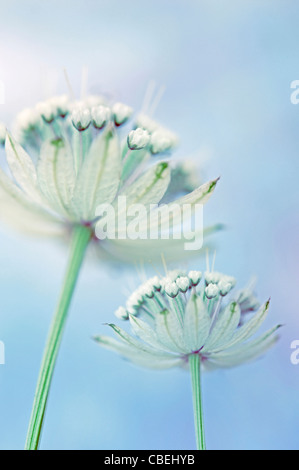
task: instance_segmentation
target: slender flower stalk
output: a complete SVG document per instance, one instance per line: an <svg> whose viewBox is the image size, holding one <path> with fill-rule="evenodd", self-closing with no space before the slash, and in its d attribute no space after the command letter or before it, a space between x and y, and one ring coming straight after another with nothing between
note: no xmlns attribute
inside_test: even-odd
<svg viewBox="0 0 299 470"><path fill-rule="evenodd" d="M79 226L74 229L70 252L69 259L64 282L56 311L53 318L48 337L40 370L27 436L25 450L37 450L39 445L43 423L47 401L51 384L56 361L68 312L86 249L91 237L91 230L87 227Z"/></svg>
<svg viewBox="0 0 299 470"><path fill-rule="evenodd" d="M200 450L206 450L205 439L204 425L203 418L202 399L201 390L201 369L200 358L199 354L193 354L189 356L189 361L191 377L192 385L193 404L194 414L194 419L196 439L197 449Z"/></svg>

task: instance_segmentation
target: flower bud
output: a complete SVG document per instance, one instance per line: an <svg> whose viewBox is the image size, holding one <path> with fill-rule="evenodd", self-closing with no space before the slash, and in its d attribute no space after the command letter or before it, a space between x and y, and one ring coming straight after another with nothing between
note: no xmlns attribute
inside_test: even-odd
<svg viewBox="0 0 299 470"><path fill-rule="evenodd" d="M38 127L42 122L41 116L39 112L38 112L36 108L26 108L23 110L17 115L15 124L16 126L17 132L27 131L34 128Z"/></svg>
<svg viewBox="0 0 299 470"><path fill-rule="evenodd" d="M151 281L149 281L142 286L142 291L143 295L149 298L153 298L155 294L154 289L154 288Z"/></svg>
<svg viewBox="0 0 299 470"><path fill-rule="evenodd" d="M112 110L113 115L115 124L117 126L119 126L123 124L129 119L132 114L133 110L132 108L122 103L118 102L113 105Z"/></svg>
<svg viewBox="0 0 299 470"><path fill-rule="evenodd" d="M152 133L157 129L160 127L159 123L144 114L139 114L137 117L136 122L136 126L142 128L146 130L150 133Z"/></svg>
<svg viewBox="0 0 299 470"><path fill-rule="evenodd" d="M212 284L210 283L217 284L222 278L222 276L217 272L207 272L209 271L205 272L205 279L206 285Z"/></svg>
<svg viewBox="0 0 299 470"><path fill-rule="evenodd" d="M239 305L241 309L241 314L242 314L254 311L258 309L260 305L260 303L250 288L246 288L241 290L238 294L236 298L236 301Z"/></svg>
<svg viewBox="0 0 299 470"><path fill-rule="evenodd" d="M86 107L85 109L81 108L77 108L72 111L71 119L74 126L79 132L86 130L89 126L91 122L91 117L90 112Z"/></svg>
<svg viewBox="0 0 299 470"><path fill-rule="evenodd" d="M211 299L215 297L219 294L219 290L218 285L210 283L205 289L206 298Z"/></svg>
<svg viewBox="0 0 299 470"><path fill-rule="evenodd" d="M154 154L162 153L170 150L176 146L177 144L177 137L171 132L165 129L161 128L159 128L154 131L151 136L151 140L150 144L151 152Z"/></svg>
<svg viewBox="0 0 299 470"><path fill-rule="evenodd" d="M170 297L173 298L177 296L179 292L179 288L176 282L167 282L164 286L165 293Z"/></svg>
<svg viewBox="0 0 299 470"><path fill-rule="evenodd" d="M177 285L181 292L186 293L189 288L190 284L189 278L187 277L179 277L176 281L176 285Z"/></svg>
<svg viewBox="0 0 299 470"><path fill-rule="evenodd" d="M194 287L198 285L202 277L202 273L199 271L190 271L188 274L188 276L191 282L192 286L194 286Z"/></svg>
<svg viewBox="0 0 299 470"><path fill-rule="evenodd" d="M137 130L132 130L129 134L127 138L127 142L128 146L131 150L139 150L145 148L148 144L150 140L150 136L147 130L146 130L139 128L135 129Z"/></svg>
<svg viewBox="0 0 299 470"><path fill-rule="evenodd" d="M50 101L46 101L37 103L36 108L37 111L41 116L46 123L50 123L53 122L56 116L55 110L55 106L53 106L53 103L49 100Z"/></svg>
<svg viewBox="0 0 299 470"><path fill-rule="evenodd" d="M184 276L184 272L179 270L172 270L168 272L167 277L170 281L176 281L177 278L181 276Z"/></svg>
<svg viewBox="0 0 299 470"><path fill-rule="evenodd" d="M115 311L115 316L120 319L123 320L127 320L128 318L128 314L125 308L121 306Z"/></svg>
<svg viewBox="0 0 299 470"><path fill-rule="evenodd" d="M219 288L221 296L224 296L228 294L233 287L233 285L229 282L224 279L221 279L218 284L218 288Z"/></svg>
<svg viewBox="0 0 299 470"><path fill-rule="evenodd" d="M100 105L100 106L93 107L91 110L91 115L93 126L97 129L102 129L106 124L109 119L110 119L111 115L110 109L108 107Z"/></svg>
<svg viewBox="0 0 299 470"><path fill-rule="evenodd" d="M69 113L70 109L70 103L68 95L64 94L64 95L55 96L49 100L48 100L52 105L55 110L55 114L60 117L65 118L68 113Z"/></svg>

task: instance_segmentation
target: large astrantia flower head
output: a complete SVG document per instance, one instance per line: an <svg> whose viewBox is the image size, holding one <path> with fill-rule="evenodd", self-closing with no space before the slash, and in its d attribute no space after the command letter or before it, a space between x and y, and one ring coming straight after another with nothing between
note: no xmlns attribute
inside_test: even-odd
<svg viewBox="0 0 299 470"><path fill-rule="evenodd" d="M22 111L17 118L14 134L8 133L3 125L0 130L0 141L5 141L5 145L9 174L0 168L1 218L30 232L48 235L64 235L69 233L73 227L79 224L87 226L93 231L98 219L96 212L99 205L110 204L116 207L119 196L126 197L130 206L137 203L142 204L150 211L150 205L158 204L167 192L173 171L168 158L165 162L165 155L169 156L171 151L177 144L177 139L174 134L151 119L147 119L143 116L132 119L133 109L124 103L107 104L101 96L89 96L83 101L77 102L64 95L39 103L35 108ZM169 249L171 244L157 241L116 239L97 242L102 257L133 261L146 253L153 256ZM186 202L192 205L205 203L213 192L217 179L199 187L192 192L174 201L181 206ZM183 241L177 241L171 246L176 256L183 251ZM183 183L176 191L177 195L186 192ZM131 118L133 123L129 131L126 126Z"/></svg>
<svg viewBox="0 0 299 470"><path fill-rule="evenodd" d="M236 282L233 277L216 272L206 272L204 276L198 271L183 272L179 271L172 271L162 278L156 276L143 283L128 299L125 307L120 307L116 312L116 317L129 321L134 335L129 334L123 329L113 324L109 324L118 337L99 336L95 338L102 346L115 351L136 364L152 368L164 368L187 365L191 355L198 355L202 364L205 369L236 366L253 359L267 351L277 340L276 332L280 325L274 327L257 338L252 339L266 317L269 307L269 301L259 306L251 290L245 289L234 295L230 294ZM253 315L249 318L246 314L246 322L242 316L250 310Z"/></svg>

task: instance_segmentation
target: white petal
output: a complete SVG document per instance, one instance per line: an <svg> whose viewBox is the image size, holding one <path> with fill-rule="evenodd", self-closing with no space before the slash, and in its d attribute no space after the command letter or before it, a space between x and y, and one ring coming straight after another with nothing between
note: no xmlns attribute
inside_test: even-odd
<svg viewBox="0 0 299 470"><path fill-rule="evenodd" d="M130 344L118 341L113 338L106 336L100 336L95 338L98 343L106 348L118 353L138 365L145 367L152 368L156 368L160 369L173 367L180 364L182 361L182 359L172 355L165 353L157 353L153 354L147 351L136 348Z"/></svg>
<svg viewBox="0 0 299 470"><path fill-rule="evenodd" d="M137 336L144 342L152 347L156 348L160 350L164 348L162 345L158 340L156 332L144 321L139 318L135 316L130 315L129 317L131 326L134 333Z"/></svg>
<svg viewBox="0 0 299 470"><path fill-rule="evenodd" d="M253 360L262 355L277 342L278 336L274 334L280 326L279 325L269 330L267 333L266 333L255 340L240 346L232 348L224 352L220 352L209 356L209 360L216 365L223 367L232 367Z"/></svg>
<svg viewBox="0 0 299 470"><path fill-rule="evenodd" d="M40 157L37 166L38 180L41 190L54 209L68 217L70 214L69 205L73 194L75 182L75 175L73 157L70 147L61 140L52 140L44 143L41 149Z"/></svg>
<svg viewBox="0 0 299 470"><path fill-rule="evenodd" d="M37 180L36 169L30 157L20 144L19 145L7 132L5 146L7 161L12 174L17 182L27 195L31 197L35 202L41 202L41 196L39 190L37 186Z"/></svg>
<svg viewBox="0 0 299 470"><path fill-rule="evenodd" d="M161 200L169 185L171 172L168 164L164 162L161 162L150 168L138 178L127 188L120 194L126 198L128 208L131 204L141 204L147 207L151 204L157 204Z"/></svg>
<svg viewBox="0 0 299 470"><path fill-rule="evenodd" d="M128 345L136 350L138 355L140 351L141 351L154 355L158 354L158 356L161 352L155 348L152 347L140 341L127 333L126 331L119 327L113 324L109 324L109 325L119 337L124 342Z"/></svg>
<svg viewBox="0 0 299 470"><path fill-rule="evenodd" d="M125 157L125 161L123 162L122 171L122 180L126 180L137 168L144 161L150 157L150 156L149 152L145 149L140 149L142 150L138 150L130 151L131 152L126 156ZM124 148L126 152L129 152L129 150L127 145L126 143Z"/></svg>
<svg viewBox="0 0 299 470"><path fill-rule="evenodd" d="M151 204L156 205L163 196L166 191L169 184L171 171L167 163L162 162L152 167L138 178L120 193L121 199L116 199L114 203L115 215L118 221L117 232L117 237L122 237L126 236L127 227L130 222L135 215L129 214L128 218L126 211L135 204L138 217L138 224L142 232L144 223L143 221L147 221L147 215ZM146 225L144 235L141 236L147 236L147 227ZM119 203L120 200L125 201L124 205ZM141 213L138 212L140 208Z"/></svg>
<svg viewBox="0 0 299 470"><path fill-rule="evenodd" d="M176 315L173 311L165 310L156 316L156 329L157 335L159 342L163 344L165 348L172 352L185 354L190 352L187 347L183 335L183 330Z"/></svg>
<svg viewBox="0 0 299 470"><path fill-rule="evenodd" d="M141 356L132 361L136 364L140 366L152 369L161 370L175 367L184 366L185 363L183 358L178 357L168 358L167 359L162 357L160 358L148 358Z"/></svg>
<svg viewBox="0 0 299 470"><path fill-rule="evenodd" d="M184 335L185 341L190 351L196 351L200 349L205 343L208 337L210 329L211 324L211 320L207 310L206 306L200 297L192 294L190 298L186 307L185 313L184 324Z"/></svg>
<svg viewBox="0 0 299 470"><path fill-rule="evenodd" d="M237 345L237 344L245 341L256 333L266 317L268 313L269 307L269 301L267 301L258 311L252 318L239 328L238 328L230 341L221 347L221 349L226 349L233 346Z"/></svg>
<svg viewBox="0 0 299 470"><path fill-rule="evenodd" d="M27 234L50 237L62 237L66 235L65 225L60 221L45 212L28 209L10 202L10 203L5 202L5 207L1 208L0 215L0 220L17 229L27 233ZM0 202L4 203L4 199Z"/></svg>
<svg viewBox="0 0 299 470"><path fill-rule="evenodd" d="M108 130L96 139L92 144L88 154L79 170L77 183L75 187L73 203L78 215L85 220L90 220L94 218L97 206L101 204L111 203L115 197L119 186L121 167L121 160L119 144L117 135Z"/></svg>
<svg viewBox="0 0 299 470"><path fill-rule="evenodd" d="M61 228L61 221L53 215L48 212L47 209L34 203L0 168L0 188L1 208L0 215L1 219L17 228L31 232L45 233L60 232Z"/></svg>
<svg viewBox="0 0 299 470"><path fill-rule="evenodd" d="M181 224L182 214L182 209L184 205L190 205L191 209L195 207L195 205L199 204L203 205L208 201L214 190L216 186L218 179L217 179L204 184L195 190L188 194L168 204L162 206L153 210L153 212L159 212L159 217L155 217L151 225L151 229L160 229L168 225L169 221L169 214L171 214L171 219L172 225Z"/></svg>
<svg viewBox="0 0 299 470"><path fill-rule="evenodd" d="M167 262L173 261L184 260L197 256L204 255L205 251L202 249L196 252L191 250L185 251L185 245L186 241L185 238L177 239L159 239L155 240L150 238L144 240L140 239L132 240L128 238L124 239L117 238L115 239L104 239L98 246L101 252L105 251L109 257L111 261L121 261L128 263L134 263L137 261L149 261L156 260L157 262L161 262L161 253L165 256ZM220 230L220 227L216 226L210 228L204 229L204 239L214 231ZM210 242L205 242L204 246L205 248L209 247L209 251L213 251L214 245Z"/></svg>
<svg viewBox="0 0 299 470"><path fill-rule="evenodd" d="M212 329L208 339L203 349L203 352L208 352L214 349L220 349L224 345L230 341L235 331L239 324L240 320L240 306L234 302L228 305L227 305L225 309L221 312Z"/></svg>

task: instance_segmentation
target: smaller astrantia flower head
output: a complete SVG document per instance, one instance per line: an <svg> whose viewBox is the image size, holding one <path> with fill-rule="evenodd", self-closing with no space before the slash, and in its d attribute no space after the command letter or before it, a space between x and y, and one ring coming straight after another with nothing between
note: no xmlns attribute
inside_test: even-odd
<svg viewBox="0 0 299 470"><path fill-rule="evenodd" d="M276 326L260 336L251 340L265 319L269 309L269 301L263 304L250 318L243 322L241 305L246 299L250 299L250 294L244 292L238 296L239 302L227 296L236 282L233 277L214 272L206 272L203 278L201 271L192 271L188 273L176 270L170 272L163 278L154 277L148 280L132 293L124 307L120 307L115 313L118 318L129 320L133 335L128 334L125 330L110 323L119 340L105 336L95 338L100 344L121 354L134 363L152 368L166 368L174 366L186 366L191 355L198 355L204 368L211 369L218 367L232 367L254 359L269 349L277 340L276 332L280 325Z"/></svg>
<svg viewBox="0 0 299 470"><path fill-rule="evenodd" d="M99 105L99 106L92 107L91 111L91 115L93 126L97 129L103 129L109 120L111 116L111 113L110 108L106 107L108 106Z"/></svg>
<svg viewBox="0 0 299 470"><path fill-rule="evenodd" d="M71 118L73 124L76 129L81 132L87 129L89 126L91 122L91 114L89 109L85 108L77 107L72 111Z"/></svg>
<svg viewBox="0 0 299 470"><path fill-rule="evenodd" d="M113 105L112 110L113 115L115 124L117 126L119 126L125 123L131 116L133 112L133 110L131 107L119 102L118 102Z"/></svg>
<svg viewBox="0 0 299 470"><path fill-rule="evenodd" d="M137 128L137 129L130 131L128 135L127 140L128 147L132 150L140 150L146 147L148 144L150 140L150 135L148 131L141 128Z"/></svg>

